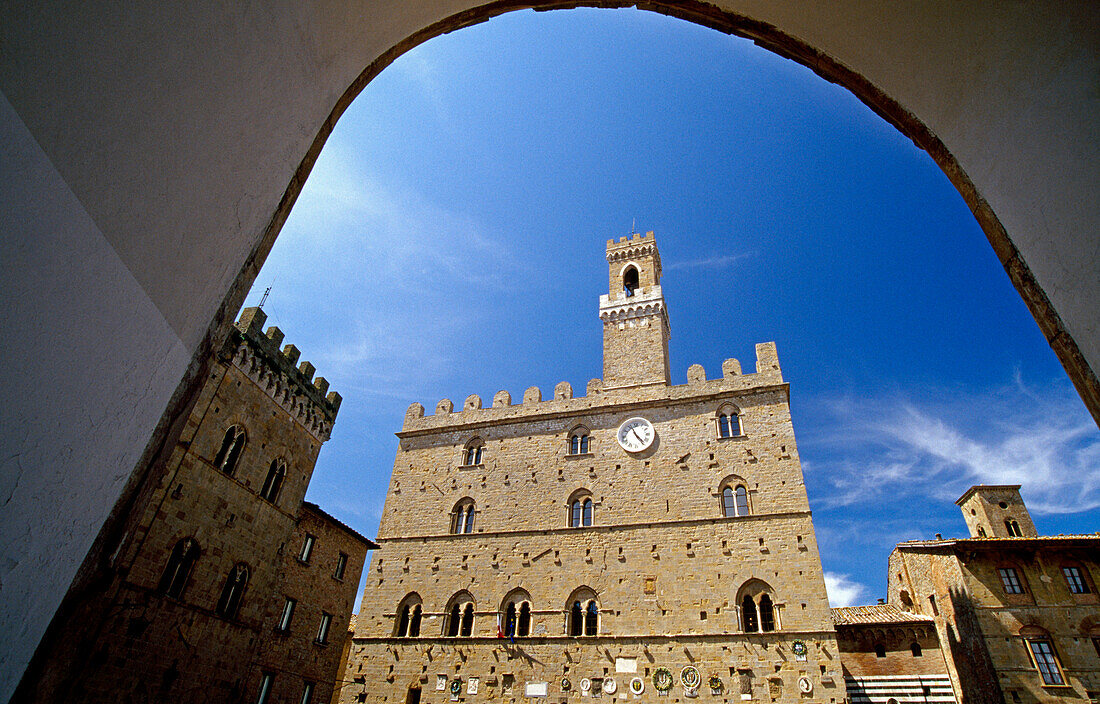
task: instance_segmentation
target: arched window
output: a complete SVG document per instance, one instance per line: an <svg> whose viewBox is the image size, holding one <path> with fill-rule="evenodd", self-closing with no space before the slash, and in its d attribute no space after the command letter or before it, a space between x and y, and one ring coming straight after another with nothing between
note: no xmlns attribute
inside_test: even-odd
<svg viewBox="0 0 1100 704"><path fill-rule="evenodd" d="M979 525L977 529L978 536L981 537L986 537L986 533L985 528Z"/></svg>
<svg viewBox="0 0 1100 704"><path fill-rule="evenodd" d="M876 657L881 658L886 658L886 650L884 645L880 643L876 643L874 646Z"/></svg>
<svg viewBox="0 0 1100 704"><path fill-rule="evenodd" d="M740 588L738 602L740 607L742 632L770 632L780 629L780 616L778 607L775 602L774 593L770 586L758 579L752 579Z"/></svg>
<svg viewBox="0 0 1100 704"><path fill-rule="evenodd" d="M268 474L261 489L260 494L261 498L273 503L276 502L282 484L286 474L287 465L282 459L276 459L271 462Z"/></svg>
<svg viewBox="0 0 1100 704"><path fill-rule="evenodd" d="M472 533L474 528L475 505L473 499L467 497L460 500L456 504L452 510L450 520L450 533L455 534Z"/></svg>
<svg viewBox="0 0 1100 704"><path fill-rule="evenodd" d="M507 637L527 637L530 633L531 606L529 593L521 589L515 589L507 596L502 604L500 619L502 634Z"/></svg>
<svg viewBox="0 0 1100 704"><path fill-rule="evenodd" d="M448 637L467 636L472 636L474 615L474 604L472 596L467 591L461 591L452 597L449 603L444 620L443 634Z"/></svg>
<svg viewBox="0 0 1100 704"><path fill-rule="evenodd" d="M737 517L749 515L750 511L747 488L740 477L731 476L724 479L721 485L722 512L724 517Z"/></svg>
<svg viewBox="0 0 1100 704"><path fill-rule="evenodd" d="M759 604L759 611L761 630L763 632L770 632L775 630L775 624L774 609L770 598L768 594L764 594L760 597Z"/></svg>
<svg viewBox="0 0 1100 704"><path fill-rule="evenodd" d="M599 634L599 613L600 609L595 592L587 587L581 587L574 591L567 603L567 631L570 636L594 636Z"/></svg>
<svg viewBox="0 0 1100 704"><path fill-rule="evenodd" d="M623 286L625 295L629 297L634 295L635 291L639 288L639 272L633 265L628 267L623 273Z"/></svg>
<svg viewBox="0 0 1100 704"><path fill-rule="evenodd" d="M221 446L214 459L214 466L227 475L232 476L235 470L245 443L246 437L243 428L236 424L226 430Z"/></svg>
<svg viewBox="0 0 1100 704"><path fill-rule="evenodd" d="M399 605L394 633L395 637L415 637L419 636L422 613L422 604L420 596L414 592L406 596Z"/></svg>
<svg viewBox="0 0 1100 704"><path fill-rule="evenodd" d="M484 442L479 438L473 438L466 446L464 456L464 466L475 466L483 463Z"/></svg>
<svg viewBox="0 0 1100 704"><path fill-rule="evenodd" d="M724 438L739 437L742 433L740 420L737 409L731 406L725 405L719 410L716 417L718 438Z"/></svg>
<svg viewBox="0 0 1100 704"><path fill-rule="evenodd" d="M236 617L240 604L250 576L250 571L246 563L239 563L229 572L216 608L216 614L231 620Z"/></svg>
<svg viewBox="0 0 1100 704"><path fill-rule="evenodd" d="M1022 537L1022 532L1017 521L1012 519L1006 519L1004 523L1009 536L1012 537Z"/></svg>
<svg viewBox="0 0 1100 704"><path fill-rule="evenodd" d="M755 602L751 596L747 595L742 599L742 629L746 632L758 632L759 626Z"/></svg>
<svg viewBox="0 0 1100 704"><path fill-rule="evenodd" d="M571 431L569 447L569 454L574 455L588 454L590 450L590 437L588 429L583 427L579 427Z"/></svg>
<svg viewBox="0 0 1100 704"><path fill-rule="evenodd" d="M587 527L593 525L594 504L591 495L585 490L577 490L570 499L569 506L568 523L569 527Z"/></svg>
<svg viewBox="0 0 1100 704"><path fill-rule="evenodd" d="M922 651L921 647L919 643L914 640L910 645L911 653L913 657L922 657Z"/></svg>
<svg viewBox="0 0 1100 704"><path fill-rule="evenodd" d="M197 542L192 538L188 537L181 540L175 545L168 561L159 586L161 593L176 599L181 599L187 585L188 579L200 552Z"/></svg>

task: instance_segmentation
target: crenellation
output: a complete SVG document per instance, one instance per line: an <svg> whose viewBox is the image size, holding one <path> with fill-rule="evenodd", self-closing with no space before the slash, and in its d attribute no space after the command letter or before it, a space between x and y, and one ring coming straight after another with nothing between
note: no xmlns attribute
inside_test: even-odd
<svg viewBox="0 0 1100 704"><path fill-rule="evenodd" d="M283 332L277 326L271 326L266 331L265 335L272 343L274 347L278 348L284 338Z"/></svg>
<svg viewBox="0 0 1100 704"><path fill-rule="evenodd" d="M704 366L697 364L692 364L687 371L687 382L689 386L695 386L706 382L706 376Z"/></svg>
<svg viewBox="0 0 1100 704"><path fill-rule="evenodd" d="M738 359L732 358L728 358L722 362L722 370L723 376L727 378L741 375L742 373L741 365Z"/></svg>
<svg viewBox="0 0 1100 704"><path fill-rule="evenodd" d="M313 377L316 372L315 366L309 361L304 361L297 367L307 382L312 381Z"/></svg>
<svg viewBox="0 0 1100 704"><path fill-rule="evenodd" d="M558 383L555 387L553 399L556 400L568 400L573 398L573 391L571 385L567 382L563 381Z"/></svg>
<svg viewBox="0 0 1100 704"><path fill-rule="evenodd" d="M511 405L511 396L509 392L505 390L500 390L494 395L492 407L495 408L507 407Z"/></svg>
<svg viewBox="0 0 1100 704"><path fill-rule="evenodd" d="M437 403L435 413L436 416L447 415L451 414L453 410L453 403L450 399L444 398Z"/></svg>
<svg viewBox="0 0 1100 704"><path fill-rule="evenodd" d="M480 410L482 407L482 400L480 396L476 394L470 394L465 400L463 404L463 412L468 411Z"/></svg>
<svg viewBox="0 0 1100 704"><path fill-rule="evenodd" d="M327 393L329 386L328 380L323 377L315 377L313 384L323 396Z"/></svg>
<svg viewBox="0 0 1100 704"><path fill-rule="evenodd" d="M758 343L755 347L756 353L756 370L758 374L765 373L772 373L781 374L777 350L775 342Z"/></svg>
<svg viewBox="0 0 1100 704"><path fill-rule="evenodd" d="M318 439L326 440L339 409L341 397L335 392L328 392L328 382L323 380L320 386L312 379L316 371L311 363L303 362L296 368L300 353L294 345L288 344L280 351L279 346L284 340L283 332L273 325L264 333L260 332L267 317L259 308L248 308L243 311L225 343L222 355L245 374L273 400Z"/></svg>
<svg viewBox="0 0 1100 704"><path fill-rule="evenodd" d="M751 374L727 375L714 379L701 378L682 385L635 387L605 389L600 378L588 381L585 396L575 396L570 392L567 397L561 397L562 383L556 386L554 396L543 401L539 387L530 387L525 391L521 405L511 405L509 393L507 404L499 402L506 391L497 392L492 407L464 408L468 413L454 414L445 406L451 402L444 398L434 415L422 415L407 419L402 432L437 430L450 427L460 428L482 423L527 419L537 416L551 416L581 412L596 405L642 406L659 403L685 401L698 396L731 394L739 398L786 384L773 367Z"/></svg>

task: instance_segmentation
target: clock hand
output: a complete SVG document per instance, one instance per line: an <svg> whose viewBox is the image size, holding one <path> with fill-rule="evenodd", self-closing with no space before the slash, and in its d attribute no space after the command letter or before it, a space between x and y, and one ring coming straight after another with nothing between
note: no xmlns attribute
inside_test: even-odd
<svg viewBox="0 0 1100 704"><path fill-rule="evenodd" d="M638 434L636 428L631 428L631 431L634 435L639 441L640 442L644 442L644 441Z"/></svg>

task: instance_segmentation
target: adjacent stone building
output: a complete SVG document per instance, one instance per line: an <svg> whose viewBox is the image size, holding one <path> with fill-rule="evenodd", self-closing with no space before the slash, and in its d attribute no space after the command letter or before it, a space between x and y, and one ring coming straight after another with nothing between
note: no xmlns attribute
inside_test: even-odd
<svg viewBox="0 0 1100 704"><path fill-rule="evenodd" d="M691 366L684 385L671 385L668 356L669 318L661 287L661 262L653 233L607 242L610 291L599 299L605 373L578 395L563 381L545 401L534 387L515 405L507 391L497 392L488 408L476 394L456 408L444 398L428 416L417 402L406 413L378 537L380 546L369 569L341 697L341 702L517 701L529 696L563 702L605 698L679 702L699 695L713 701L841 702L846 689L789 410L789 386L783 379L774 343L757 344L755 372L745 374L735 358L724 361L720 378L707 380L701 366Z"/></svg>
<svg viewBox="0 0 1100 704"><path fill-rule="evenodd" d="M894 605L881 603L874 605L836 608L832 610L848 696L850 704L872 704L880 702L919 702L923 704L955 704L956 700L946 662L940 647L935 621L932 617L905 611Z"/></svg>
<svg viewBox="0 0 1100 704"><path fill-rule="evenodd" d="M215 362L176 445L167 452L168 467L161 484L145 497L136 524L111 557L112 577L96 598L80 605L34 683L19 690L18 702L107 702L148 703L329 702L340 665L341 647L367 551L374 544L303 498L321 446L328 438L342 400L306 361L298 364L299 351L291 344L281 348L283 334L274 327L263 333L264 313L247 308Z"/></svg>
<svg viewBox="0 0 1100 704"><path fill-rule="evenodd" d="M908 612L933 618L945 651L954 685L963 704L1100 701L1100 606L1095 579L1100 569L1100 534L1039 536L1016 486L973 486L958 501L971 537L899 543L889 559L888 602Z"/></svg>

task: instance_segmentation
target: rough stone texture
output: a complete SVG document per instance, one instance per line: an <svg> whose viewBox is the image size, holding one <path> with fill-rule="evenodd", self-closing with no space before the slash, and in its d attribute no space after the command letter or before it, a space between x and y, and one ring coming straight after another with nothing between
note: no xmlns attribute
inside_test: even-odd
<svg viewBox="0 0 1100 704"><path fill-rule="evenodd" d="M1002 486L973 486L956 503L961 509L971 537L1014 537L1005 521L1015 521L1020 530L1020 537L1034 537L1038 534L1030 515L1019 493L1020 485Z"/></svg>
<svg viewBox="0 0 1100 704"><path fill-rule="evenodd" d="M168 462L170 470L142 508L141 518L113 558L114 577L97 598L83 603L38 679L24 682L16 696L18 702L234 702L254 699L262 670L278 671L273 694L300 699L304 680L316 683L315 702L328 699L339 667L339 647L313 644L321 609L333 614L333 634L345 631L369 542L303 499L321 444L327 439L339 405L339 395L312 381L312 366L304 362L296 369L296 350L284 357L278 349L283 334L275 327L262 334L263 312L247 310L211 371ZM161 592L162 575L177 542L190 536L200 549L180 599ZM241 562L249 566L249 578L237 613L224 617L215 611L228 574ZM247 440L231 475L213 466L227 429L235 424L243 429ZM275 459L286 461L286 476L273 502L258 496ZM299 599L295 625L287 635L272 636L287 594ZM295 549L307 531L317 537L310 566L298 563ZM340 551L349 556L343 580L331 577Z"/></svg>
<svg viewBox="0 0 1100 704"><path fill-rule="evenodd" d="M742 683L755 699L788 702L837 702L845 697L838 651L789 412L788 395L773 344L758 345L758 372L677 386L650 383L650 363L665 364L667 334L633 350L640 385L620 376L616 389L590 383L585 398L558 393L546 402L529 390L522 403L459 414L406 415L380 528L379 549L369 569L341 701L400 702L420 688L422 701L447 701L448 692L435 689L438 678L463 680L459 701L520 700L527 684L545 683L553 701L581 698L580 679L616 677L618 698L628 698L628 681L636 675L645 678L644 700L658 700L651 676L661 666L678 675L685 665L696 664L705 680L714 672L723 679L722 701L741 701ZM738 604L742 589L762 582L770 588L777 612L777 631L746 634ZM507 596L525 589L531 604L531 635L510 640L497 637ZM598 636L568 636L568 611L579 590L591 590L600 607ZM614 437L621 422L639 415L652 421L657 439L642 453L624 452ZM474 604L473 629L469 637L445 637L448 606L458 594L468 594ZM750 515L724 518L720 491L726 483L748 487ZM422 603L423 621L417 638L397 637L401 606L410 597ZM593 526L569 528L569 500L577 495L593 498ZM452 509L470 499L476 508L473 533L450 535ZM739 408L743 435L719 439L716 417L722 406ZM569 434L580 425L590 433L589 453L570 455ZM465 467L463 449L475 436L485 443L481 464ZM808 645L807 659L801 662L790 651L796 639ZM610 256L614 243L608 245L613 287L622 263ZM615 672L623 657L635 663L637 673ZM651 233L645 239L651 263L658 260ZM682 701L686 691L678 682L668 699ZM812 683L812 695L799 693L800 677ZM479 679L479 693L466 693L470 677ZM605 354L621 355L624 348L605 346Z"/></svg>
<svg viewBox="0 0 1100 704"><path fill-rule="evenodd" d="M1100 535L1079 536L972 538L906 542L898 545L889 559L888 601L915 613L934 617L955 685L963 703L1010 702L1058 702L1095 698L1100 690L1100 605L1094 581L1100 567ZM1045 686L1028 651L1027 638L1039 636L1050 639L1067 686ZM1082 572L1090 592L1072 594L1062 568L1076 565ZM1006 594L998 568L1014 567L1024 588L1023 594ZM1007 502L1019 520L1022 503L1013 487L993 487L996 496L1015 493ZM959 501L969 524L970 502L984 493L979 490L975 496L969 493Z"/></svg>

